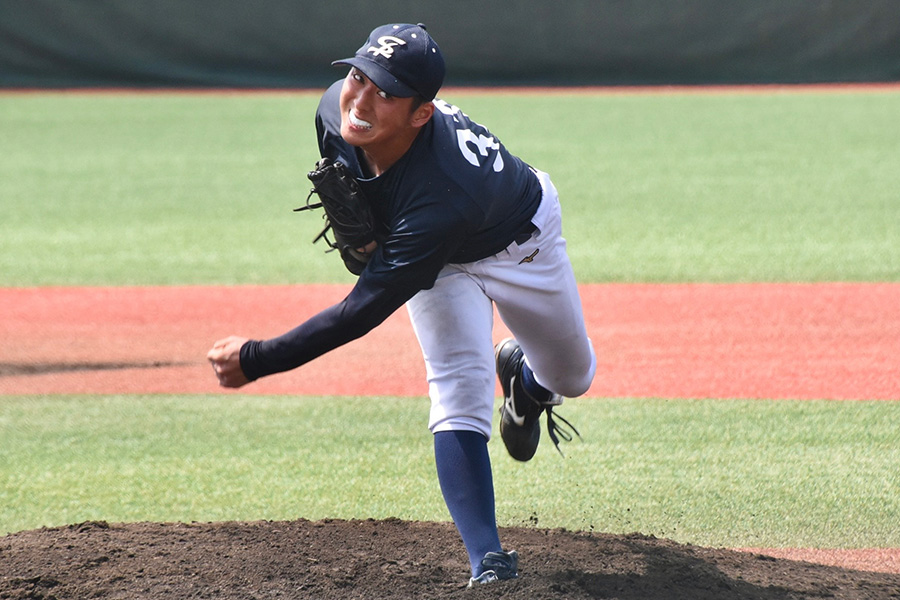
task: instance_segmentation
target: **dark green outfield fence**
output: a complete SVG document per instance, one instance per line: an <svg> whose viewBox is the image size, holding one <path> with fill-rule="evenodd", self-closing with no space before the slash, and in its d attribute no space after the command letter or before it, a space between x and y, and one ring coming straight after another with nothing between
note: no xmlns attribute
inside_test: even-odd
<svg viewBox="0 0 900 600"><path fill-rule="evenodd" d="M442 47L448 62L447 85L494 84L573 84L577 85L868 82L900 80L900 0L446 0L439 2L404 0L345 0L333 3L287 0L0 0L0 87L169 86L214 87L322 87L342 74L329 66L331 60L351 55L376 25L396 21L424 22Z"/></svg>

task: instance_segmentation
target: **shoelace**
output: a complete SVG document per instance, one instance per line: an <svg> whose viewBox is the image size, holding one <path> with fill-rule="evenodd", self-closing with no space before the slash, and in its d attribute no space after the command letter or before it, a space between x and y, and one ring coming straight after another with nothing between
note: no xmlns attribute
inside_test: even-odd
<svg viewBox="0 0 900 600"><path fill-rule="evenodd" d="M571 442L576 435L579 439L583 439L577 429L566 419L560 415L553 412L552 406L547 406L545 410L547 414L547 425L548 433L556 448L559 453L563 456L565 456L559 446L560 439L567 442Z"/></svg>

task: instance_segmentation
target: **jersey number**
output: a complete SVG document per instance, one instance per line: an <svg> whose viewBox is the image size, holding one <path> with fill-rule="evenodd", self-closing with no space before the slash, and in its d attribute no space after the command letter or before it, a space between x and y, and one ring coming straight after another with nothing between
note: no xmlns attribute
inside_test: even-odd
<svg viewBox="0 0 900 600"><path fill-rule="evenodd" d="M475 167L481 167L482 163L479 157L488 158L491 150L496 152L492 167L495 172L502 171L504 164L499 150L501 145L495 138L482 134L477 134L469 129L457 129L457 135L458 147L464 158ZM460 109L441 100L435 100L434 105L444 114L452 116L460 113Z"/></svg>

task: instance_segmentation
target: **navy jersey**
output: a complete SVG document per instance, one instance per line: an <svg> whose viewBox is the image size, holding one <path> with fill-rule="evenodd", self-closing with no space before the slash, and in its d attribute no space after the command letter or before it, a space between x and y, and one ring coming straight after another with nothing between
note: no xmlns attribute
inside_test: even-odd
<svg viewBox="0 0 900 600"><path fill-rule="evenodd" d="M432 118L422 129L409 151L385 173L375 178L366 178L357 151L341 139L339 99L342 82L337 82L326 92L319 105L316 120L321 155L344 163L354 172L371 204L379 226L379 249L368 268L367 278L375 278L387 285L426 289L431 287L440 269L448 263L466 263L486 258L506 248L527 225L537 209L541 196L540 184L529 166L509 152L487 129L471 120L457 108L439 100L434 101L436 109Z"/></svg>
<svg viewBox="0 0 900 600"><path fill-rule="evenodd" d="M344 162L357 177L372 207L376 222L378 247L348 297L285 335L271 340L247 343L241 351L241 367L249 379L294 368L373 329L420 290L431 288L445 264L474 262L502 251L528 226L540 203L542 191L535 173L524 161L509 153L495 136L454 107L436 99L434 115L421 130L410 149L382 175L368 178L358 150L341 139L339 97L342 84L341 80L325 91L315 118L321 156Z"/></svg>

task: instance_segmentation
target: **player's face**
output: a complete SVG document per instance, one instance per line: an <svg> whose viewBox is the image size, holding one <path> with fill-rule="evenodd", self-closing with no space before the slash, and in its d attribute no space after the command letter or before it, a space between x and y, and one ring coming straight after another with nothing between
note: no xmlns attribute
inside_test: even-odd
<svg viewBox="0 0 900 600"><path fill-rule="evenodd" d="M401 98L392 96L383 91L356 68L352 68L344 82L340 98L341 118L341 134L344 140L351 145L374 150L383 145L390 145L406 139L410 134L414 136L419 126L416 116L418 111L413 109L415 100L411 98Z"/></svg>

